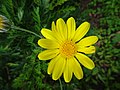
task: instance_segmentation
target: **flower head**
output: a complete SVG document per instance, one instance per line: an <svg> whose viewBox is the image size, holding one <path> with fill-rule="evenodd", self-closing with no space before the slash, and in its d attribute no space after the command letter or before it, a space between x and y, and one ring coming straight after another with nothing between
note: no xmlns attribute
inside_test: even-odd
<svg viewBox="0 0 120 90"><path fill-rule="evenodd" d="M71 17L67 20L66 24L62 18L59 18L56 22L56 26L54 22L52 22L52 30L47 29L43 28L41 31L42 34L45 38L38 40L38 45L39 45L43 48L48 49L38 54L38 58L41 60L51 60L48 66L47 72L49 73L47 74L52 74L52 79L55 80L59 79L61 77L62 73L65 81L66 82L70 82L72 78L73 73L77 79L82 79L83 77L83 72L81 66L82 65L87 68L89 69L93 69L95 66L93 61L88 57L84 54L91 54L95 52L95 47L93 46L92 45L96 43L98 40L97 36L89 36L85 38L83 38L88 31L90 27L90 24L87 22L82 23L76 30L76 25L75 21L73 17Z"/></svg>
<svg viewBox="0 0 120 90"><path fill-rule="evenodd" d="M0 32L5 32L9 29L10 25L10 21L5 17L6 16L0 15Z"/></svg>

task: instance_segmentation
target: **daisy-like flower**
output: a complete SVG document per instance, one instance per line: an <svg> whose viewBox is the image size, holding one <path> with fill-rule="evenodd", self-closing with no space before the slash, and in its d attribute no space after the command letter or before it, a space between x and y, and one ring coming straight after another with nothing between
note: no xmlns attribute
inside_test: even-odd
<svg viewBox="0 0 120 90"><path fill-rule="evenodd" d="M93 46L92 45L96 43L98 40L97 36L89 36L85 38L83 38L88 31L90 27L90 24L87 22L82 23L76 30L76 25L75 21L73 17L71 17L67 20L66 24L62 18L59 18L56 22L56 26L54 22L52 22L52 30L51 30L44 28L41 31L42 34L45 38L38 40L38 45L42 47L43 48L48 49L38 54L38 58L41 60L51 60L48 66L47 72L49 73L47 74L52 74L52 78L53 80L57 80L63 75L65 82L70 82L72 78L73 74L74 74L77 79L82 79L83 77L83 72L81 66L82 65L87 68L89 69L93 69L95 66L93 61L88 57L84 54L91 54L95 52L95 47Z"/></svg>
<svg viewBox="0 0 120 90"><path fill-rule="evenodd" d="M0 32L6 32L10 27L10 22L5 16L1 15L0 16Z"/></svg>

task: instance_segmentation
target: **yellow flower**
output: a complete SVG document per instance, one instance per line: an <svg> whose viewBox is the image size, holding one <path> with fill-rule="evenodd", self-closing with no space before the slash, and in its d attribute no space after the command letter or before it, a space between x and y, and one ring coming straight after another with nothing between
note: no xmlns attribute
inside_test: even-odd
<svg viewBox="0 0 120 90"><path fill-rule="evenodd" d="M38 45L39 45L44 48L47 49L42 52L38 54L38 58L41 60L50 60L51 58L50 64L49 62L48 68L47 70L48 74L52 74L52 78L53 80L57 80L61 77L62 73L65 81L66 82L70 82L72 78L73 73L77 79L82 79L83 77L83 72L81 66L82 65L87 68L89 69L93 69L95 67L94 63L90 58L83 54L91 54L95 52L95 47L93 46L92 45L96 43L98 40L97 36L91 36L84 38L83 38L88 31L90 27L90 24L87 22L82 23L76 30L76 25L75 21L73 17L71 17L67 20L66 24L62 18L59 18L56 23L56 26L54 22L52 22L52 30L47 29L43 28L41 31L42 34L45 38L38 40Z"/></svg>
<svg viewBox="0 0 120 90"><path fill-rule="evenodd" d="M6 32L10 27L10 22L9 21L5 16L1 15L0 16L0 32Z"/></svg>

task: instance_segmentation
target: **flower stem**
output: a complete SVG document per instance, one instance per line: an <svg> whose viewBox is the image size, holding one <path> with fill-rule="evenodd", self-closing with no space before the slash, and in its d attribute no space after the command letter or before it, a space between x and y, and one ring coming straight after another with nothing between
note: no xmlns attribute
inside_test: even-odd
<svg viewBox="0 0 120 90"><path fill-rule="evenodd" d="M26 32L34 35L40 38L43 38L41 36L29 30L25 29L15 26L11 26L12 29L14 29Z"/></svg>
<svg viewBox="0 0 120 90"><path fill-rule="evenodd" d="M61 79L59 79L60 87L61 90L63 90L63 88L62 84Z"/></svg>

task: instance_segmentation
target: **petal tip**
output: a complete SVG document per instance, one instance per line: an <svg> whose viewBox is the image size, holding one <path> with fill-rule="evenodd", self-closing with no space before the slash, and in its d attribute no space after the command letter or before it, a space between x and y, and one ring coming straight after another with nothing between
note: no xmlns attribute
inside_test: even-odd
<svg viewBox="0 0 120 90"><path fill-rule="evenodd" d="M45 31L44 30L47 28L42 28L41 31L41 33Z"/></svg>
<svg viewBox="0 0 120 90"><path fill-rule="evenodd" d="M95 44L98 40L98 37L96 36L90 36L93 37L94 42Z"/></svg>
<svg viewBox="0 0 120 90"><path fill-rule="evenodd" d="M97 42L98 41L98 37L96 36L95 35L96 41Z"/></svg>
<svg viewBox="0 0 120 90"><path fill-rule="evenodd" d="M40 61L41 59L40 52L37 57L39 58Z"/></svg>
<svg viewBox="0 0 120 90"><path fill-rule="evenodd" d="M94 69L95 65L93 62L93 65L90 67L89 68L90 70Z"/></svg>
<svg viewBox="0 0 120 90"><path fill-rule="evenodd" d="M72 21L70 20L74 21L76 20L72 17L71 17L69 19L68 17L67 23L69 20Z"/></svg>
<svg viewBox="0 0 120 90"><path fill-rule="evenodd" d="M68 18L71 19L75 19L72 17Z"/></svg>
<svg viewBox="0 0 120 90"><path fill-rule="evenodd" d="M56 81L57 80L59 79L55 77L54 77L52 73L52 79Z"/></svg>
<svg viewBox="0 0 120 90"><path fill-rule="evenodd" d="M83 78L83 75L80 79L79 77L79 80Z"/></svg>
<svg viewBox="0 0 120 90"><path fill-rule="evenodd" d="M52 74L47 70L47 72L50 76Z"/></svg>
<svg viewBox="0 0 120 90"><path fill-rule="evenodd" d="M90 27L90 23L86 21L84 23L85 25Z"/></svg>
<svg viewBox="0 0 120 90"><path fill-rule="evenodd" d="M57 19L57 22L61 21L65 21L61 18Z"/></svg>
<svg viewBox="0 0 120 90"><path fill-rule="evenodd" d="M66 83L69 83L70 81L65 80Z"/></svg>
<svg viewBox="0 0 120 90"><path fill-rule="evenodd" d="M83 78L83 74L80 76L74 76L79 80Z"/></svg>
<svg viewBox="0 0 120 90"><path fill-rule="evenodd" d="M37 43L38 43L39 47L40 45L40 40L42 39L39 39Z"/></svg>

